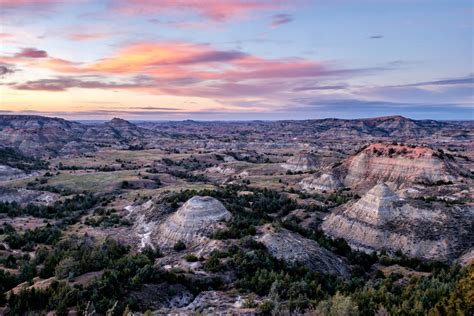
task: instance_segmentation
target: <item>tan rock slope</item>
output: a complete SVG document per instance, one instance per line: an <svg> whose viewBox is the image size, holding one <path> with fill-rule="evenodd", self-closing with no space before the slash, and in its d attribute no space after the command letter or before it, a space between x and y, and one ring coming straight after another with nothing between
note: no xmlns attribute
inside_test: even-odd
<svg viewBox="0 0 474 316"><path fill-rule="evenodd" d="M426 147L376 143L368 146L356 154L345 160L340 164L305 179L299 185L307 191L333 191L343 187L366 190L380 182L389 182L394 184L398 187L409 187L415 184L424 184L428 185L460 181L465 176L470 174L470 170L465 170L455 162L452 157L443 153Z"/></svg>
<svg viewBox="0 0 474 316"><path fill-rule="evenodd" d="M403 145L389 145L377 143L369 146L358 154L345 161L343 167L347 168L347 173L344 179L344 185L352 187L367 183L392 182L403 185L411 183L430 183L456 181L459 177L460 170L458 166L446 156L440 152L424 147L411 147Z"/></svg>
<svg viewBox="0 0 474 316"><path fill-rule="evenodd" d="M300 184L303 189L307 191L326 192L330 193L338 190L344 187L342 183L334 174L330 173L324 173L317 177L309 177L302 180Z"/></svg>
<svg viewBox="0 0 474 316"><path fill-rule="evenodd" d="M440 203L429 204L416 200L406 200L401 198L385 184L378 184L366 193L360 200L350 202L340 207L327 217L322 224L322 229L329 235L346 239L351 246L362 249L375 250L401 251L412 257L445 261L451 261L457 258L465 251L473 246L474 238L474 209L470 206L447 206Z"/></svg>
<svg viewBox="0 0 474 316"><path fill-rule="evenodd" d="M287 160L286 163L281 164L281 165L284 169L289 170L295 172L304 172L313 170L317 169L319 164L317 158L313 155L310 153L308 153L303 152Z"/></svg>
<svg viewBox="0 0 474 316"><path fill-rule="evenodd" d="M281 228L277 229L270 228L267 224L263 229L264 233L256 240L264 244L273 256L290 264L294 264L299 263L304 265L313 271L327 274L348 275L349 269L345 263L339 258L327 250L323 248L315 241L303 237L286 229Z"/></svg>
<svg viewBox="0 0 474 316"><path fill-rule="evenodd" d="M174 213L163 222L159 226L156 232L152 233L152 240L161 248L168 248L172 247L179 241L184 242L188 247L198 245L206 242L208 238L215 230L223 225L222 222L230 220L232 214L225 208L221 202L214 198L206 196L195 196L184 204Z"/></svg>

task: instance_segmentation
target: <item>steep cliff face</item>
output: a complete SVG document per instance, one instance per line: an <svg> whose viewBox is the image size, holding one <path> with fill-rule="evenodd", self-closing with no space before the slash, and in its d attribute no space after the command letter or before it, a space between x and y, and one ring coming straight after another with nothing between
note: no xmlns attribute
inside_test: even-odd
<svg viewBox="0 0 474 316"><path fill-rule="evenodd" d="M474 237L474 209L470 206L448 206L436 203L428 204L413 200L402 199L385 184L378 184L366 193L360 200L348 203L338 208L323 221L322 228L330 236L345 238L353 247L371 250L386 250L393 251L400 250L410 256L421 258L448 261L452 261L458 257L467 249L473 247Z"/></svg>
<svg viewBox="0 0 474 316"><path fill-rule="evenodd" d="M218 228L222 226L222 222L230 220L231 214L223 205L222 203L214 198L205 196L194 196L179 208L175 213L170 216L160 225L156 231L152 232L152 242L160 247L167 248L171 248L179 241L184 242L188 247L202 244L208 241L208 237Z"/></svg>
<svg viewBox="0 0 474 316"><path fill-rule="evenodd" d="M270 253L275 257L291 264L301 263L310 269L325 274L335 274L343 276L349 274L349 268L342 260L327 250L323 248L316 242L282 228L274 229L268 225L262 228L263 234L257 237L257 240L265 245Z"/></svg>

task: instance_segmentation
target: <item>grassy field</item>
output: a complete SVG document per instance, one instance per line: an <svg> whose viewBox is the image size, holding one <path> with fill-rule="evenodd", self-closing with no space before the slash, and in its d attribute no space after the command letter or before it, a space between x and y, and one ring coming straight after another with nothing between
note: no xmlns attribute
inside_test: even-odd
<svg viewBox="0 0 474 316"><path fill-rule="evenodd" d="M120 187L121 183L124 181L128 181L139 180L138 171L132 170L123 170L125 171L105 172L83 173L70 173L62 172L61 174L51 177L48 182L49 185L70 190L74 192L110 192Z"/></svg>

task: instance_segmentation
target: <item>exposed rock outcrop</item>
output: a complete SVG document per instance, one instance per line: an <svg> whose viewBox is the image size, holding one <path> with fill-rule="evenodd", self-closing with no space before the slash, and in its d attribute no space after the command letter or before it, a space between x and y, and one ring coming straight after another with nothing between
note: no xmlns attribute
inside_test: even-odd
<svg viewBox="0 0 474 316"><path fill-rule="evenodd" d="M0 181L9 180L24 177L26 176L26 173L22 170L5 165L0 165Z"/></svg>
<svg viewBox="0 0 474 316"><path fill-rule="evenodd" d="M155 315L193 315L197 314L210 315L253 315L258 314L256 308L244 308L245 302L249 298L257 304L262 301L260 298L249 295L241 295L236 292L208 291L203 291L197 295L193 301L188 305L182 308L162 309L154 312Z"/></svg>
<svg viewBox="0 0 474 316"><path fill-rule="evenodd" d="M366 147L358 153L331 168L327 168L321 173L304 179L300 184L305 191L334 191L343 187L348 187L364 191L381 182L392 183L398 188L409 187L415 184L428 185L455 183L460 181L471 172L465 169L456 163L452 156L443 153L426 147L376 143Z"/></svg>
<svg viewBox="0 0 474 316"><path fill-rule="evenodd" d="M352 247L369 250L383 250L393 251L400 250L410 256L420 258L447 261L452 261L462 254L466 250L473 246L474 238L474 209L470 206L455 206L447 207L443 204L435 203L429 204L419 201L402 199L385 184L378 184L370 190L358 201L352 201L338 208L323 221L322 228L326 233L334 237L346 239Z"/></svg>
<svg viewBox="0 0 474 316"><path fill-rule="evenodd" d="M130 297L136 300L142 309L150 309L148 308L159 309L167 308L176 309L191 304L195 296L181 284L175 284L161 283L159 284L144 284L141 289L130 293Z"/></svg>
<svg viewBox="0 0 474 316"><path fill-rule="evenodd" d="M24 188L17 189L11 188L0 188L0 202L6 202L27 203L31 203L47 205L51 205L60 198L59 194L48 192L24 189Z"/></svg>
<svg viewBox="0 0 474 316"><path fill-rule="evenodd" d="M372 185L381 182L393 182L399 185L405 185L415 183L426 183L430 184L440 182L448 182L457 180L461 171L459 167L445 155L441 153L425 147L412 147L401 145L389 145L377 143L369 146L356 155L350 158L344 162L342 169L348 169L343 181L346 186L353 187L370 184Z"/></svg>
<svg viewBox="0 0 474 316"><path fill-rule="evenodd" d="M227 210L221 202L214 198L206 196L195 196L184 204L174 213L170 216L158 227L157 231L152 233L152 241L161 247L166 248L173 247L178 241L182 241L188 246L195 246L206 242L208 238L215 230L223 225L223 222L228 220L232 217L231 213Z"/></svg>
<svg viewBox="0 0 474 316"><path fill-rule="evenodd" d="M281 164L281 165L284 169L289 170L295 172L304 172L314 170L318 168L318 163L317 158L313 155L309 153L305 153L303 152L287 160L286 163Z"/></svg>
<svg viewBox="0 0 474 316"><path fill-rule="evenodd" d="M330 173L324 173L317 178L309 177L304 179L299 183L303 189L307 191L326 192L333 192L339 189L343 188L343 185L339 179Z"/></svg>
<svg viewBox="0 0 474 316"><path fill-rule="evenodd" d="M315 241L303 237L284 228L274 229L268 225L262 228L263 234L256 239L265 245L270 253L275 257L291 264L301 263L310 269L314 271L326 274L348 275L349 269L345 263L339 258L327 250L323 248Z"/></svg>
<svg viewBox="0 0 474 316"><path fill-rule="evenodd" d="M224 175L230 175L235 174L236 170L234 168L223 166L225 165L217 165L219 166L214 166L206 169L206 172L212 173L216 173Z"/></svg>

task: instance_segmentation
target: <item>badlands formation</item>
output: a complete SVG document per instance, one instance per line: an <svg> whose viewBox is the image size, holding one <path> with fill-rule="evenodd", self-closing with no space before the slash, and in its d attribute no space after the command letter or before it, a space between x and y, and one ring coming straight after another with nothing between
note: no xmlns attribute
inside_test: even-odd
<svg viewBox="0 0 474 316"><path fill-rule="evenodd" d="M435 151L429 148L403 145L392 145L376 143L368 146L355 155L332 167L324 170L320 173L301 180L300 185L305 191L333 191L345 187L366 190L378 183L385 182L394 183L398 188L411 186L415 184L425 184L430 185L455 182L470 172L456 164L452 158L441 151Z"/></svg>
<svg viewBox="0 0 474 316"><path fill-rule="evenodd" d="M155 233L152 233L152 240L162 248L172 248L178 241L182 241L187 247L197 246L205 244L211 234L217 229L222 226L222 222L230 220L232 216L230 212L225 208L221 202L214 198L206 196L194 196L181 206L175 213L170 216L160 225Z"/></svg>
<svg viewBox="0 0 474 316"><path fill-rule="evenodd" d="M413 200L401 198L385 184L381 183L376 185L357 201L352 201L343 205L331 213L322 224L322 229L328 234L337 238L345 238L351 246L364 250L379 250L395 251L399 250L408 255L414 257L444 261L452 261L463 255L464 251L473 247L474 233L474 210L471 206L462 207L457 205L449 207L439 203L426 204Z"/></svg>
<svg viewBox="0 0 474 316"><path fill-rule="evenodd" d="M282 167L287 170L294 172L305 172L317 169L319 164L318 163L317 159L313 154L309 153L299 153L299 154L287 160L286 163L281 164Z"/></svg>
<svg viewBox="0 0 474 316"><path fill-rule="evenodd" d="M349 274L349 269L343 260L322 247L315 241L305 238L300 235L283 228L275 229L266 224L262 229L263 234L255 239L265 245L268 250L273 256L290 264L294 264L299 263L304 265L315 272L334 274L344 276Z"/></svg>

